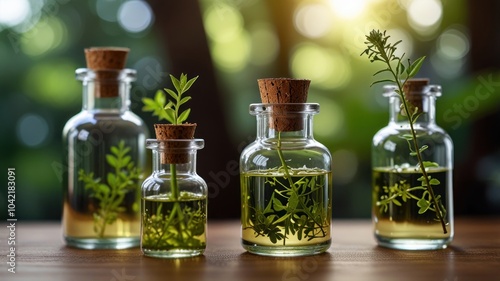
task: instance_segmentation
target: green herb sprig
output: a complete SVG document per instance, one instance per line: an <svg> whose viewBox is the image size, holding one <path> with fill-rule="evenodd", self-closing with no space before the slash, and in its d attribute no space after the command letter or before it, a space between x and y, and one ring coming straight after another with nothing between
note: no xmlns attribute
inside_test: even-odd
<svg viewBox="0 0 500 281"><path fill-rule="evenodd" d="M125 146L125 143L122 139L117 146L111 146L111 154L106 154L106 163L115 170L106 175L106 182L103 182L101 178L94 178L94 172L86 173L83 169L79 170L79 181L83 182L86 190L90 190L92 197L96 198L99 202L99 206L97 210L93 215L94 223L94 230L100 238L104 237L106 226L115 222L120 214L127 210L123 205L124 198L129 192L133 192L138 189L138 182L141 176L141 172L135 166L129 153L131 149ZM138 203L133 206L134 210L139 210Z"/></svg>
<svg viewBox="0 0 500 281"><path fill-rule="evenodd" d="M414 125L420 115L418 108L412 106L406 98L404 92L404 86L408 80L416 75L424 62L425 56L419 58L412 62L408 58L406 66L403 62L404 54L400 57L396 55L397 47L402 41L400 40L394 43L388 42L390 36L386 35L386 31L373 30L366 37L367 41L365 43L367 47L360 55L367 55L371 62L382 62L386 67L372 74L375 76L382 74L389 74L389 78L385 78L375 81L371 85L388 82L397 85L396 92L401 100L405 115L409 118L410 134L402 135L410 144L410 155L417 157L419 166L422 176L418 179L423 185L413 188L425 190L421 198L415 198L420 209L418 213L422 214L428 210L433 210L441 224L445 235L447 232L445 218L446 211L440 200L440 196L435 196L432 186L437 186L440 184L439 180L432 178L425 169L438 166L437 163L423 160L422 153L429 147L425 145L419 147ZM378 202L382 207L386 209L388 203L392 202L398 204L396 197L401 196L406 203L406 198L413 198L408 191L400 190L392 194L383 201ZM429 194L429 199L425 199L426 194Z"/></svg>
<svg viewBox="0 0 500 281"><path fill-rule="evenodd" d="M176 92L171 89L166 88L162 89L172 98L167 102L166 94L159 89L156 93L154 99L148 98L143 98L142 100L144 104L143 111L148 112L153 112L153 116L158 116L159 121L166 120L174 125L178 125L186 121L192 109L189 108L181 112L180 107L192 98L189 96L183 96L191 87L199 76L197 76L188 80L187 75L182 73L179 79L170 74L171 81L176 91Z"/></svg>
<svg viewBox="0 0 500 281"><path fill-rule="evenodd" d="M177 179L177 171L176 164L170 164L170 172L171 174L170 183L173 206L168 216L161 215L161 209L157 209L157 214L145 214L143 215L146 220L147 227L144 232L145 238L144 244L147 246L155 245L163 249L170 247L186 247L186 245L196 245L200 246L204 243L195 237L200 235L199 231L191 231L194 229L200 229L200 225L204 227L204 222L198 218L205 214L200 214L201 210L194 210L188 207L183 208L180 202L185 199L179 189ZM142 110L148 112L153 112L153 116L157 116L159 121L166 120L173 125L180 125L187 120L191 111L190 107L181 112L181 106L191 100L191 96L185 96L185 94L197 80L198 76L188 79L187 74L181 74L179 79L170 74L170 78L175 90L164 88L165 93L159 89L156 93L154 99L148 98L142 98L144 105ZM162 235L156 235L151 232L157 232ZM170 96L168 103L166 93Z"/></svg>

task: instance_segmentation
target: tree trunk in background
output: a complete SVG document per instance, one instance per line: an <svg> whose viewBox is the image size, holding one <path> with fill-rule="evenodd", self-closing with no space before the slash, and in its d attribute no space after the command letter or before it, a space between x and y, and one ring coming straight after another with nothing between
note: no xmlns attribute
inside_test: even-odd
<svg viewBox="0 0 500 281"><path fill-rule="evenodd" d="M500 111L488 112L470 122L467 137L467 151L458 151L454 153L466 153L463 161L455 168L454 179L455 214L460 215L473 215L498 213L500 209L488 195L488 189L499 189L498 183L494 184L491 179L484 179L486 171L478 172L481 164L484 171L486 159L492 160L500 151L500 139L495 131L500 121ZM500 20L498 16L500 9L500 0L484 0L480 1L468 0L467 6L468 16L468 24L471 44L469 64L472 77L481 76L498 73L500 66ZM497 95L498 88L491 94ZM499 78L494 78L495 83ZM476 93L470 93L471 97Z"/></svg>
<svg viewBox="0 0 500 281"><path fill-rule="evenodd" d="M291 77L289 61L291 52L290 48L295 45L292 36L295 32L290 32L290 28L293 27L293 14L296 7L293 1L285 0L274 0L272 1L266 1L278 37L279 41L279 53L275 65L276 69L275 73L277 77Z"/></svg>
<svg viewBox="0 0 500 281"><path fill-rule="evenodd" d="M472 73L475 73L489 69L500 69L500 32L500 22L498 14L500 11L500 1L496 0L484 0L478 1L472 0L468 0L468 24L470 32L471 47L470 50L470 69Z"/></svg>
<svg viewBox="0 0 500 281"><path fill-rule="evenodd" d="M193 99L186 104L193 110L187 121L198 124L194 138L204 138L206 147L197 153L197 173L209 184L209 218L238 218L240 213L239 171L238 167L239 155L236 147L231 143L226 125L225 107L223 101L223 94L219 89L210 54L198 0L167 1L161 0L149 0L155 15L155 26L166 47L166 54L170 64L168 68L170 73L177 77L182 73L188 74L189 78L198 75L200 76L188 93ZM170 81L165 81L164 85L170 86Z"/></svg>

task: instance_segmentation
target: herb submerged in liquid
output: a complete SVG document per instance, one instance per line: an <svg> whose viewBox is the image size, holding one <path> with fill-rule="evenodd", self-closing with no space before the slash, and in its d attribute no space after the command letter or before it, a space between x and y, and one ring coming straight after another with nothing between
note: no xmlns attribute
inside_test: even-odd
<svg viewBox="0 0 500 281"><path fill-rule="evenodd" d="M141 176L141 172L135 167L135 163L131 160L131 156L128 155L131 149L125 146L125 141L120 141L118 146L111 146L111 154L106 154L106 160L109 166L115 169L114 173L108 173L106 177L106 183L103 183L101 178L94 179L94 172L87 174L82 168L79 172L79 180L85 183L85 189L91 191L91 196L99 201L99 208L93 213L94 225L94 231L101 239L105 234L106 226L114 223L117 219L119 214L125 212L125 207L122 206L126 195L131 192L136 192L138 189L138 182ZM138 210L138 202L132 207Z"/></svg>
<svg viewBox="0 0 500 281"><path fill-rule="evenodd" d="M330 239L331 201L328 195L331 190L331 172L318 169L299 168L291 168L286 163L282 148L281 132L279 131L276 146L281 166L275 169L260 171L249 171L242 174L243 200L243 239L249 241L258 240L262 242L260 238L264 237L273 244L281 243L283 246L292 244L301 245L320 243Z"/></svg>

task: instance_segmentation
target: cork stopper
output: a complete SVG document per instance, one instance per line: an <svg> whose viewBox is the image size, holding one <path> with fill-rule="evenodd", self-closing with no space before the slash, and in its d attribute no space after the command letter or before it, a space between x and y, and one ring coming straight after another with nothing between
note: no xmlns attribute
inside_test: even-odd
<svg viewBox="0 0 500 281"><path fill-rule="evenodd" d="M423 98L422 94L425 87L429 85L429 79L427 78L417 78L413 79L409 79L403 86L403 90L406 98L413 107L417 107L419 112L422 112L423 108Z"/></svg>
<svg viewBox="0 0 500 281"><path fill-rule="evenodd" d="M91 47L84 50L88 69L95 71L97 83L96 82L94 92L96 97L115 97L119 95L119 84L118 80L119 72L125 68L127 56L130 50L128 48L114 47Z"/></svg>
<svg viewBox="0 0 500 281"><path fill-rule="evenodd" d="M258 79L259 89L262 103L269 104L273 104L272 112L269 119L270 127L280 132L287 131L297 131L303 129L303 120L301 116L297 116L293 114L288 114L288 112L294 112L301 111L304 105L299 105L307 102L308 92L310 80L302 79L280 78L266 78L264 79ZM291 105L295 103L298 105Z"/></svg>
<svg viewBox="0 0 500 281"><path fill-rule="evenodd" d="M173 141L169 142L169 140L176 140L193 139L197 123L187 123L185 124L176 125L168 124L154 124L155 133L157 141L163 141L164 146L164 150L161 154L161 164L174 164L189 163L189 154L182 149L188 144L184 143L175 142Z"/></svg>

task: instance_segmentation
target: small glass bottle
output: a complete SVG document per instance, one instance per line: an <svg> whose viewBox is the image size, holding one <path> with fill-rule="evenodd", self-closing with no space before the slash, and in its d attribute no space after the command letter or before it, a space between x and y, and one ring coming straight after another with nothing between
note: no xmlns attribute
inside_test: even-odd
<svg viewBox="0 0 500 281"><path fill-rule="evenodd" d="M379 245L390 248L406 250L428 250L446 248L454 236L452 181L453 157L453 143L448 134L435 123L435 99L441 95L441 87L437 85L428 85L428 79L412 79L407 82L404 88L404 93L412 112L420 115L413 124L420 153L431 188L427 188L425 179L419 165L414 142L412 141L409 118L404 113L401 100L395 85L384 86L384 96L389 97L390 111L390 117L388 125L380 130L374 135L372 145L372 215L374 226L374 234Z"/></svg>
<svg viewBox="0 0 500 281"><path fill-rule="evenodd" d="M141 249L144 255L162 258L176 258L197 256L203 254L206 247L207 208L207 197L208 191L206 182L196 173L196 152L204 147L204 139L177 139L165 140L149 139L145 142L147 148L152 150L153 172L142 184Z"/></svg>
<svg viewBox="0 0 500 281"><path fill-rule="evenodd" d="M139 246L140 236L140 184L145 165L145 152L144 143L148 135L147 127L139 117L129 110L130 100L130 83L135 80L136 70L128 69L98 69L82 68L76 70L76 78L83 82L83 98L82 111L68 121L63 130L64 158L65 170L63 174L63 211L62 220L64 240L68 246L89 249L120 249ZM111 53L116 52L127 52L128 50L114 48ZM97 53L106 52L109 50L91 49Z"/></svg>
<svg viewBox="0 0 500 281"><path fill-rule="evenodd" d="M273 104L250 104L250 113L257 118L257 139L242 151L240 160L242 212L241 216L242 230L242 246L251 253L272 256L295 256L310 255L325 252L331 244L332 183L331 158L329 150L313 138L313 116L319 112L319 103L275 103Z"/></svg>

